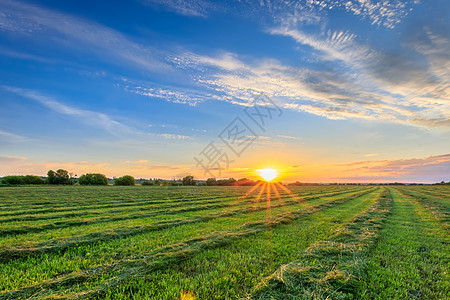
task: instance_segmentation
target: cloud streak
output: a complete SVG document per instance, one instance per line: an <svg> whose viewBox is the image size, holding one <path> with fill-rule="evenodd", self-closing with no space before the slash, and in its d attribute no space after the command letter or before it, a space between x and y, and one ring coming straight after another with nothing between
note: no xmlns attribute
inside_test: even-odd
<svg viewBox="0 0 450 300"><path fill-rule="evenodd" d="M423 183L424 178L428 178L428 182L439 182L442 180L448 180L450 165L450 154L443 154L445 155L428 156L430 157L390 160L384 160L362 161L339 165L334 166L338 169L333 171L342 176L341 179L349 179L356 180L360 179L381 181L392 180L397 180L400 178L404 181L422 181Z"/></svg>
<svg viewBox="0 0 450 300"><path fill-rule="evenodd" d="M12 133L1 130L0 131L0 136L4 142L5 141L16 142L29 141L30 139L26 137Z"/></svg>
<svg viewBox="0 0 450 300"><path fill-rule="evenodd" d="M4 31L20 35L29 40L33 40L39 43L45 42L62 47L67 47L71 49L96 55L100 59L109 61L126 62L136 67L141 68L151 71L164 72L170 71L171 67L163 61L163 56L161 52L151 47L145 47L130 40L120 33L110 28L63 13L16 1L5 0L0 2L0 31Z"/></svg>
<svg viewBox="0 0 450 300"><path fill-rule="evenodd" d="M174 12L181 15L192 17L206 17L211 10L215 10L215 6L212 2L200 0L142 0L141 2L147 5L154 6L161 8L165 10Z"/></svg>
<svg viewBox="0 0 450 300"><path fill-rule="evenodd" d="M331 119L362 119L389 122L431 128L450 128L450 56L446 49L450 48L450 38L427 29L424 33L424 37L412 39L401 46L401 53L383 51L362 43L356 35L347 31L338 30L334 31L326 30L316 35L283 25L269 30L269 34L286 36L295 40L300 45L310 47L316 52L318 61L309 66L295 67L283 64L273 59L265 59L252 62L245 62L236 54L227 52L214 56L203 56L192 53L186 53L174 59L179 68L192 70L192 77L198 84L210 89L214 99L241 105L247 105L255 95L263 93L282 102L284 107L313 114ZM327 68L313 68L326 64Z"/></svg>
<svg viewBox="0 0 450 300"><path fill-rule="evenodd" d="M81 109L66 105L47 96L41 94L35 91L14 87L4 86L3 88L8 91L23 97L34 101L59 114L69 116L80 122L106 131L114 135L127 135L136 133L136 131L129 127L115 120L106 114L98 112Z"/></svg>
<svg viewBox="0 0 450 300"><path fill-rule="evenodd" d="M5 163L10 163L24 161L28 158L16 156L2 155L0 155L0 162Z"/></svg>

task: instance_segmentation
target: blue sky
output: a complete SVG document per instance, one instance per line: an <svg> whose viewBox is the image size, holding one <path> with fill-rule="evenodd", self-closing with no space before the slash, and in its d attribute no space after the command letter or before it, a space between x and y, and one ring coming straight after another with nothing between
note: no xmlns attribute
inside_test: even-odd
<svg viewBox="0 0 450 300"><path fill-rule="evenodd" d="M331 182L360 181L409 181L432 182L450 179L450 51L450 3L446 1L277 1L138 0L134 1L16 1L2 0L0 6L0 175L29 173L43 175L50 169L65 168L76 173L101 172L111 177L129 174L139 177L177 178L190 173L201 179L209 176L195 160L212 141L230 160L217 177L250 177L255 169L270 166L283 170L284 180ZM254 129L258 138L238 157L220 141L219 135L237 116L250 123L243 110L263 94L282 110L282 116L270 120L264 131Z"/></svg>

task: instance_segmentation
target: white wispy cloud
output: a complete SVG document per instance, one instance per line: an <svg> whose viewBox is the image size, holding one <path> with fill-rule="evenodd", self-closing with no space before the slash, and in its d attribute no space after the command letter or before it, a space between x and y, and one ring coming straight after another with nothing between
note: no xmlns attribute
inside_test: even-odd
<svg viewBox="0 0 450 300"><path fill-rule="evenodd" d="M173 86L163 86L155 83L132 80L127 78L122 78L120 82L116 85L124 89L125 91L150 98L159 99L174 103L185 104L192 106L194 106L200 102L211 100L218 99L217 95L212 94L212 93L192 88L185 88Z"/></svg>
<svg viewBox="0 0 450 300"><path fill-rule="evenodd" d="M1 130L0 131L0 136L4 142L6 140L16 142L26 141L30 140L30 139L24 136L19 135L9 132Z"/></svg>
<svg viewBox="0 0 450 300"><path fill-rule="evenodd" d="M135 43L122 34L108 27L60 12L16 1L5 0L0 3L0 30L14 33L36 41L40 40L78 51L87 51L101 59L106 58L110 61L125 62L135 67L158 72L175 69L190 74L192 81L185 86L157 84L124 80L118 84L128 92L176 103L194 105L200 102L215 100L248 106L256 94L263 93L280 101L284 107L334 119L345 119L354 118L386 121L430 127L450 127L450 54L450 38L425 26L424 34L402 45L402 53L390 53L375 49L366 44L355 34L347 30L326 30L326 19L321 12L325 10L342 9L361 17L370 19L373 24L390 28L402 21L411 5L397 0L377 2L371 0L327 1L318 0L302 2L292 1L269 1L239 3L244 15L257 6L258 12L265 11L279 24L268 29L268 33L292 38L301 46L311 47L318 63L331 62L327 71L320 71L312 67L291 67L269 58L245 62L237 54L225 51L216 56L180 51L179 55L171 54ZM190 1L174 0L149 0L144 2L156 4L186 15L206 15L217 7L205 0ZM83 111L27 91L28 96L63 114L75 116L82 120ZM99 113L91 112L99 124L106 128L121 127L123 132L131 130L106 115ZM313 33L301 30L303 24L315 24L319 32ZM29 59L40 59L30 54L13 53L7 49L0 50L4 52Z"/></svg>
<svg viewBox="0 0 450 300"><path fill-rule="evenodd" d="M448 127L449 123L450 108L449 104L450 96L450 56L447 50L450 46L450 39L443 35L426 30L424 36L409 41L403 45L401 54L376 50L360 43L355 40L355 35L341 32L328 32L313 36L294 28L280 27L272 30L271 34L279 34L291 37L300 44L309 46L321 53L321 60L336 60L342 62L348 70L342 70L336 71L342 78L346 72L348 78L357 73L359 76L352 79L365 90L375 92L368 99L381 99L390 106L405 115L411 123L433 127L438 126Z"/></svg>
<svg viewBox="0 0 450 300"><path fill-rule="evenodd" d="M282 35L290 37L300 44L307 45L323 53L321 57L322 60L341 60L344 62L353 66L361 60L366 58L371 55L370 50L364 46L358 45L354 42L356 35L345 31L333 31L329 30L318 34L309 34L295 28L284 25L272 29L268 32L275 35Z"/></svg>
<svg viewBox="0 0 450 300"><path fill-rule="evenodd" d="M124 135L136 133L132 128L114 119L108 115L103 113L81 109L64 104L54 99L32 90L24 89L15 87L3 86L5 90L12 92L23 97L37 102L51 110L63 115L66 115L74 118L80 122L106 131L114 135Z"/></svg>
<svg viewBox="0 0 450 300"><path fill-rule="evenodd" d="M200 0L141 0L142 3L160 8L177 13L177 14L194 17L206 17L211 10L215 10L216 5L213 2Z"/></svg>
<svg viewBox="0 0 450 300"><path fill-rule="evenodd" d="M151 133L151 135L154 135L165 138L166 139L185 140L189 140L194 139L191 136L175 134L167 133L163 133L155 134Z"/></svg>
<svg viewBox="0 0 450 300"><path fill-rule="evenodd" d="M164 54L154 48L141 45L132 41L119 32L105 26L53 10L43 8L39 6L16 1L5 0L0 2L0 30L14 33L39 42L66 47L78 51L96 55L98 59L107 59L108 62L115 61L119 63L126 62L136 67L158 72L171 70L169 65L165 63L163 58ZM26 57L31 57L28 53Z"/></svg>
<svg viewBox="0 0 450 300"><path fill-rule="evenodd" d="M427 84L424 74L408 74L402 83L393 84L371 69L375 64L388 66L389 62L383 60L384 54L364 46L358 46L351 34L343 32L332 32L322 43L312 37L301 40L330 55L326 60L338 60L347 65L346 71L318 71L303 67L292 67L284 65L277 61L268 59L254 63L245 63L232 54L219 55L215 57L200 57L196 55L186 55L177 59L185 62L193 69L210 69L194 79L199 83L214 91L215 98L235 104L248 105L256 95L262 93L280 101L285 108L306 112L333 119L348 119L353 118L400 123L410 125L433 127L449 127L450 106L447 93L443 86L445 82L449 83L449 79L444 75ZM411 87L416 80L423 84ZM349 57L347 51L353 51L354 55Z"/></svg>
<svg viewBox="0 0 450 300"><path fill-rule="evenodd" d="M386 0L382 1L370 0L319 0L297 1L293 0L289 1L276 1L262 1L258 2L261 8L268 10L274 14L278 15L279 19L283 20L283 16L287 16L292 20L292 16L299 23L308 24L317 22L321 15L325 15L326 11L343 10L358 17L363 20L369 20L370 24L377 26L382 26L391 29L400 23L408 14L411 8L415 5L417 1L399 0Z"/></svg>
<svg viewBox="0 0 450 300"><path fill-rule="evenodd" d="M394 0L379 1L373 0L349 0L345 1L337 0L315 0L311 1L307 1L308 5L317 9L326 9L330 10L339 9L344 9L357 16L364 18L368 18L373 25L381 25L390 28L394 28L401 20L407 16L410 8L414 3L414 1Z"/></svg>
<svg viewBox="0 0 450 300"><path fill-rule="evenodd" d="M291 136L285 135L277 135L277 137L285 139L294 140L302 140L302 138L298 137Z"/></svg>

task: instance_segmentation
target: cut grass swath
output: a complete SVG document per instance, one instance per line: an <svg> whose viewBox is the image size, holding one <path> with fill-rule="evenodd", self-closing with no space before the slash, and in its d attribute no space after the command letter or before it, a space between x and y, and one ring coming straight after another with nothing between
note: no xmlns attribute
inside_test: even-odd
<svg viewBox="0 0 450 300"><path fill-rule="evenodd" d="M376 202L365 212L355 217L354 221L343 228L333 237L328 240L316 243L306 250L301 260L281 266L274 274L267 278L259 285L247 299L348 299L356 289L360 281L364 279L364 272L369 249L376 243L380 230L388 215L392 206L392 200L389 190L385 189Z"/></svg>
<svg viewBox="0 0 450 300"><path fill-rule="evenodd" d="M435 217L443 226L447 231L450 229L450 209L441 203L437 201L432 199L432 196L425 195L405 189L395 189L405 197L412 198L416 200L425 208L432 213Z"/></svg>
<svg viewBox="0 0 450 300"><path fill-rule="evenodd" d="M228 198L221 198L221 200L199 201L186 202L185 205L179 205L182 203L160 205L147 207L140 207L124 210L123 209L103 211L88 211L77 213L71 213L60 215L27 216L22 218L12 218L0 220L0 223L5 222L34 221L41 220L69 218L68 220L64 220L37 225L5 226L0 231L0 237L15 234L13 235L32 233L36 233L48 230L101 223L125 220L146 218L163 215L172 215L186 212L190 212L213 209L233 207L252 203L254 201L237 201L234 196L232 199ZM328 197L343 194L352 193L352 191L346 191L344 192L320 193L313 196L297 197L300 201L316 199L320 197ZM105 217L78 219L69 219L75 217L89 216L87 215L97 215ZM125 214L130 212L139 211L155 210L156 209L165 209L147 213ZM281 195L279 200L289 197L289 195ZM109 214L120 213L120 215L112 216ZM171 208L177 208L179 209L165 210Z"/></svg>
<svg viewBox="0 0 450 300"><path fill-rule="evenodd" d="M98 287L74 296L75 297L92 297L96 296L100 297L103 292L120 284L128 280L134 276L142 276L156 270L162 269L174 264L177 264L205 250L220 247L242 238L266 231L277 226L291 223L295 220L338 205L372 192L377 189L370 189L345 198L338 199L313 206L296 210L292 212L279 214L265 220L246 223L235 230L229 231L221 231L210 234L184 240L179 242L156 250L146 255L141 255L132 259L122 260L117 263L92 269L78 274L72 274L55 279L49 280L43 283L23 288L12 292L0 294L0 299L5 298L15 298L28 297L42 290L49 291L69 288L87 281L103 278L103 283ZM105 280L112 275L114 275L111 279Z"/></svg>
<svg viewBox="0 0 450 300"><path fill-rule="evenodd" d="M269 209L294 205L305 201L319 198L319 196L308 196L300 199L279 202L270 206L246 207L245 208L222 212L182 219L178 219L158 222L152 224L121 228L86 234L86 235L54 239L43 242L31 247L29 242L27 247L4 249L0 251L0 261L5 262L17 259L29 257L35 257L46 253L57 252L62 253L71 247L92 244L99 242L108 241L159 230L165 229L170 227L181 226L187 224L209 221L214 219L243 214L252 213ZM192 206L192 211L200 210L200 206ZM373 189L355 194L360 195L365 194L373 190ZM177 210L177 214L181 211L185 212L191 210L186 209ZM169 214L171 213L162 211L161 214Z"/></svg>
<svg viewBox="0 0 450 300"><path fill-rule="evenodd" d="M392 212L381 233L378 243L370 253L367 270L367 279L358 292L358 298L363 299L450 299L450 277L448 271L450 266L449 235L435 218L432 213L412 197L406 197L395 188L392 188L393 205Z"/></svg>

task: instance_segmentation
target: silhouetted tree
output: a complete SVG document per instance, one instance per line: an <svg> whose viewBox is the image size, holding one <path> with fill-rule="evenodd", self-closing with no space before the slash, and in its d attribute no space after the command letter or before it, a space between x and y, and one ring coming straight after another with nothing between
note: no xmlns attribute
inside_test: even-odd
<svg viewBox="0 0 450 300"><path fill-rule="evenodd" d="M230 179L222 179L217 181L218 185L221 186L231 186L235 184L236 182L237 181L233 178L228 178Z"/></svg>
<svg viewBox="0 0 450 300"><path fill-rule="evenodd" d="M144 181L140 184L143 186L153 186L156 184L152 181Z"/></svg>
<svg viewBox="0 0 450 300"><path fill-rule="evenodd" d="M206 185L209 186L217 186L218 184L216 179L214 178L208 178L206 181Z"/></svg>
<svg viewBox="0 0 450 300"><path fill-rule="evenodd" d="M38 184L45 184L45 183L44 179L38 176L31 175L27 175L23 177L23 184L37 185Z"/></svg>
<svg viewBox="0 0 450 300"><path fill-rule="evenodd" d="M69 171L62 169L58 169L56 172L52 170L49 170L47 174L47 182L48 184L61 185L71 185L74 183L69 175Z"/></svg>
<svg viewBox="0 0 450 300"><path fill-rule="evenodd" d="M102 174L98 173L86 173L88 174L81 175L78 182L79 182L80 185L108 185L108 180L106 176Z"/></svg>
<svg viewBox="0 0 450 300"><path fill-rule="evenodd" d="M185 186L192 186L196 185L196 181L195 181L193 176L189 175L187 176L185 176L182 180L182 185Z"/></svg>
<svg viewBox="0 0 450 300"><path fill-rule="evenodd" d="M22 176L6 176L1 179L2 184L11 185L19 185L23 184L23 180Z"/></svg>
<svg viewBox="0 0 450 300"><path fill-rule="evenodd" d="M135 185L135 178L129 175L126 175L118 178L114 181L114 185L128 186L132 186Z"/></svg>

